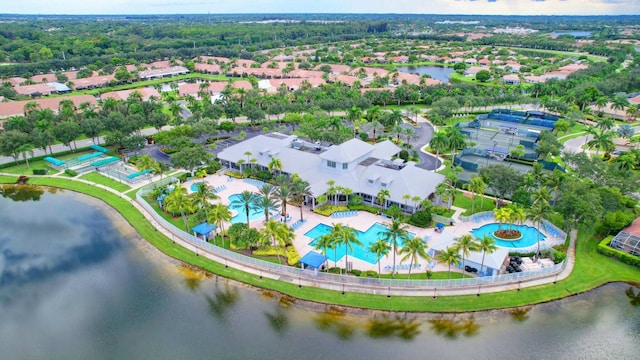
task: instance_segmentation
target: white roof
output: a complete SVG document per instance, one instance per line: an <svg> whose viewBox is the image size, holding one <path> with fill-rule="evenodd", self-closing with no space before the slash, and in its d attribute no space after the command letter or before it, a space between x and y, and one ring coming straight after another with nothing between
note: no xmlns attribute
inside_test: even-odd
<svg viewBox="0 0 640 360"><path fill-rule="evenodd" d="M374 151L374 146L355 138L338 145L332 146L326 151L319 156L323 159L333 161L340 163L349 163L366 155Z"/></svg>
<svg viewBox="0 0 640 360"><path fill-rule="evenodd" d="M246 151L252 152L249 158L255 158L258 164L267 167L273 157L277 157L281 160L284 172L291 174L297 174L303 179L309 182L311 190L314 196L324 195L328 188L327 182L332 179L337 186L350 188L355 193L369 194L374 196L383 188L381 183L387 183L386 187L389 191L391 201L399 203L405 202L401 197L405 194L426 198L434 192L437 185L446 179L441 175L416 167L414 163L410 162L400 169L395 169L374 163L367 166L349 162L349 158L355 160L376 153L380 155L395 154L398 148L391 142L384 142L374 145L367 144L357 139L350 140L338 146L334 146L322 153L307 152L293 148L291 143L297 136L274 133L266 135L260 135L229 147L218 154L220 159L236 163L240 160L247 161ZM332 161L350 164L348 169L344 170L340 167L331 170L322 164L328 159L337 159ZM374 180L374 184L369 184L369 179ZM336 156L325 156L330 152Z"/></svg>

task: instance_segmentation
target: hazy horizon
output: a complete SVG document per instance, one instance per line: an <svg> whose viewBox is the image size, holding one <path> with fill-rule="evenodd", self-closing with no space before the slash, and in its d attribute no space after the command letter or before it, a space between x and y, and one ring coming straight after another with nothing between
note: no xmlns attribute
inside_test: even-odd
<svg viewBox="0 0 640 360"><path fill-rule="evenodd" d="M20 15L152 15L213 14L393 14L458 15L640 15L640 0L429 0L425 1L407 0L398 0L391 2L384 0L353 0L349 1L337 0L314 1L296 0L252 0L248 2L221 0L96 0L91 2L76 0L22 0L3 5L2 13Z"/></svg>

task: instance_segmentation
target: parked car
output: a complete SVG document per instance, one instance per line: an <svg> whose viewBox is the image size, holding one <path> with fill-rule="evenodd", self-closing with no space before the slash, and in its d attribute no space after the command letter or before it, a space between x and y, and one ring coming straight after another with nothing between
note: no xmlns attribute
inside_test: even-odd
<svg viewBox="0 0 640 360"><path fill-rule="evenodd" d="M475 268L467 265L465 267L465 271L471 273L476 273L479 271Z"/></svg>

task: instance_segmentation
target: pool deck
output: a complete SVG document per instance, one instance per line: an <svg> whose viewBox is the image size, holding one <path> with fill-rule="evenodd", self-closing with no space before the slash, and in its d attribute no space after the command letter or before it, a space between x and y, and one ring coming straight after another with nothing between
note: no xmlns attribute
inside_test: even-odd
<svg viewBox="0 0 640 360"><path fill-rule="evenodd" d="M294 231L295 235L294 245L302 257L310 251L321 252L308 244L313 240L303 235L320 223L332 226L338 222L364 232L375 223L389 224L390 220L365 211L359 211L357 216L338 218L328 217L312 212L309 206L303 206L302 212L304 217L307 221L300 226ZM209 175L202 179L194 179L181 184L189 190L192 183L204 181L214 188L225 185L224 189L218 192L219 200L222 204L229 205L228 197L246 190L256 192L259 188L241 179L231 178L225 175ZM456 212L453 217L454 225L446 226L444 232L452 234L456 237L469 233L474 229L486 224L496 222L492 219L479 222L462 222L457 219L465 209L455 208ZM434 228L420 228L407 224L408 230L420 238L428 238L427 245L440 234L436 232ZM349 255L349 261L353 263L353 268L363 271L370 270L378 272L378 265L369 263ZM392 272L389 267L393 265L393 257L391 252L387 256L382 258L380 262L380 268L383 274ZM547 233L542 226L541 231L547 236L546 240L541 244L541 248L562 243L564 241ZM300 219L300 207L287 204L288 213L291 217L290 225ZM434 258L431 262L434 266L431 271L449 271L448 266L439 263ZM260 230L263 226L264 216L250 222L250 227ZM412 272L424 272L429 264L423 259L419 259L420 268L412 270ZM536 245L519 250L528 251L535 251ZM401 269L396 272L402 274L407 274L409 269ZM400 264L401 255L396 255L396 265ZM345 256L338 263L345 268ZM531 221L527 220L524 224L535 227ZM333 262L329 260L327 266L334 267ZM460 271L456 268L452 267L452 271ZM232 224L225 224L226 229ZM272 215L279 211L272 211Z"/></svg>

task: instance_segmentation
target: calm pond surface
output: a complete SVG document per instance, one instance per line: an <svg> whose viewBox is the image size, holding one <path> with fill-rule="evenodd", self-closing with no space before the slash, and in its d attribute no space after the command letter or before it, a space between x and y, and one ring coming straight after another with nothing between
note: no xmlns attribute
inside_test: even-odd
<svg viewBox="0 0 640 360"><path fill-rule="evenodd" d="M25 193L0 188L0 288L0 359L275 359L414 359L637 359L640 352L640 307L633 307L625 293L629 286L622 284L609 285L589 293L510 314L503 311L459 315L387 314L362 312L350 315L329 307L298 303L226 281L190 268L166 257L142 240L118 214L98 201L81 195L59 191L55 194L34 188Z"/></svg>
<svg viewBox="0 0 640 360"><path fill-rule="evenodd" d="M450 78L450 74L454 72L453 68L435 66L425 65L423 66L399 66L395 68L401 72L411 73L415 74L416 73L421 76L424 75L430 75L434 79L439 80L445 83L448 83Z"/></svg>

